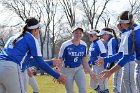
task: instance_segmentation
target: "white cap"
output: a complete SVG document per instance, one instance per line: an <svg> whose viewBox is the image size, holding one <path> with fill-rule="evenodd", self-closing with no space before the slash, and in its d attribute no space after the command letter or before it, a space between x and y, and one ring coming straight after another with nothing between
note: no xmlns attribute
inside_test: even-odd
<svg viewBox="0 0 140 93"><path fill-rule="evenodd" d="M78 26L74 26L73 28L72 26L72 32L73 32L79 29L83 32L84 31L82 27Z"/></svg>
<svg viewBox="0 0 140 93"><path fill-rule="evenodd" d="M87 32L89 34L98 34L96 31L92 30Z"/></svg>
<svg viewBox="0 0 140 93"><path fill-rule="evenodd" d="M112 35L112 32L107 31L103 30L102 29L98 35L99 36L103 35L104 34L108 34Z"/></svg>

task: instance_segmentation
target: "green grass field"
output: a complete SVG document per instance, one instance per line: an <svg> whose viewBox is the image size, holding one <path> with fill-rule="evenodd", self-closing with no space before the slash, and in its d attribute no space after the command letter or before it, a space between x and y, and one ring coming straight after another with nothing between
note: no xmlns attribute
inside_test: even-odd
<svg viewBox="0 0 140 93"><path fill-rule="evenodd" d="M56 83L53 82L53 78L51 76L43 75L39 75L35 76L39 85L40 89L40 93L65 93L65 89L64 85L63 85ZM89 83L89 75L86 75L87 83L87 93L97 93L95 91L90 88ZM114 93L112 91L112 79L109 79L109 84L108 82L110 93ZM78 90L76 84L75 87L75 93L78 93ZM29 89L28 93L32 93L32 90L30 86L29 87L28 91Z"/></svg>

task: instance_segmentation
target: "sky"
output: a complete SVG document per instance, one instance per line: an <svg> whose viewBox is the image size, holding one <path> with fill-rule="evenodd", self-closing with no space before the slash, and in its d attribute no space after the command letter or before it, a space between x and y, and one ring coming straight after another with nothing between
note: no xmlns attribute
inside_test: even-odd
<svg viewBox="0 0 140 93"><path fill-rule="evenodd" d="M15 25L13 24L18 24L16 20L19 20L14 13L10 12L7 10L6 11L8 12L4 12L5 10L4 6L3 8L1 3L0 6L0 24L7 24L7 23L11 24ZM108 3L107 7L109 11L115 12L119 14L121 11L127 9L128 5L127 7L128 3L129 0L113 0L111 1L109 2L111 3ZM12 20L10 20L11 18L12 16Z"/></svg>
<svg viewBox="0 0 140 93"><path fill-rule="evenodd" d="M1 5L3 4L0 4L0 24L5 24L6 26L7 23L12 24L18 24L16 22L18 21L14 21L19 19L17 17L16 14L13 13L13 12L6 9ZM11 22L11 20L12 20L12 21Z"/></svg>
<svg viewBox="0 0 140 93"><path fill-rule="evenodd" d="M112 0L110 4L109 2L107 6L108 7L110 11L111 9L113 12L113 10L117 12L118 13L119 13L123 10L127 9L129 4L129 0Z"/></svg>

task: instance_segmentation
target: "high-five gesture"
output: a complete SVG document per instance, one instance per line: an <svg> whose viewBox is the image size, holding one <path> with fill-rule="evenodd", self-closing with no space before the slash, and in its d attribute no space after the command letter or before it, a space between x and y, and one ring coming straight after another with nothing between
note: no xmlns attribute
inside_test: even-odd
<svg viewBox="0 0 140 93"><path fill-rule="evenodd" d="M104 58L99 56L98 55L98 59L95 64L98 66L102 65L103 63L104 65Z"/></svg>
<svg viewBox="0 0 140 93"><path fill-rule="evenodd" d="M66 83L66 78L64 74L60 73L60 76L57 80L59 83L65 85Z"/></svg>

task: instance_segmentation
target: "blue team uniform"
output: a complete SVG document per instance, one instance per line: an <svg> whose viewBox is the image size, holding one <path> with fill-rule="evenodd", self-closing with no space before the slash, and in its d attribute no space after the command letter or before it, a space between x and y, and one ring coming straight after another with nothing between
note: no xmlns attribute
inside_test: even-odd
<svg viewBox="0 0 140 93"><path fill-rule="evenodd" d="M137 89L138 91L136 92L140 92L140 25L134 24L134 28L135 26L134 30L135 42L135 49L136 63L137 63L136 68L136 79Z"/></svg>
<svg viewBox="0 0 140 93"><path fill-rule="evenodd" d="M17 63L20 66L22 66L23 61L24 62L28 62L31 56L33 56L34 60L35 60L34 65L42 69L48 73L49 74L56 78L59 78L60 74L59 74L51 69L47 63L43 60L40 48L38 41L31 33L27 32L25 32L24 36L19 38L13 47L13 43L12 45L14 39L17 38L18 35L12 36L7 42L4 48L0 54L0 59L2 60L6 60Z"/></svg>
<svg viewBox="0 0 140 93"><path fill-rule="evenodd" d="M110 56L111 56L117 53L119 48L120 40L120 38L117 38L118 42L117 44L117 42L115 38L116 37L111 36L108 40L107 45L107 55ZM107 68L109 67L110 68L111 63L109 62L106 63L107 65L106 69ZM115 62L116 62L116 61L115 60Z"/></svg>
<svg viewBox="0 0 140 93"><path fill-rule="evenodd" d="M117 38L118 40L118 44L116 38L112 36L108 39L107 45L108 55L109 56L111 56L117 53L118 53L119 45L121 40L119 39L121 38ZM113 89L114 93L123 93L121 90L121 83L123 86L122 77L122 69L121 69L117 71L116 71L114 75L113 76ZM108 62L107 65L106 69L107 68L110 69L114 64L114 63L112 64ZM117 61L115 61L116 64Z"/></svg>
<svg viewBox="0 0 140 93"><path fill-rule="evenodd" d="M135 81L135 71L136 73L135 69L136 71L135 67L135 63L134 59L135 61L134 51L132 51L132 44L133 46L132 37L132 33L131 28L126 28L128 29L124 29L120 32L122 32L121 35L121 40L120 44L119 51L118 53L110 57L107 57L103 60L106 62L112 62L118 60L119 60L117 64L122 67L124 67L123 70L123 83L121 84L125 84L121 86L125 86L125 90L122 88L121 92L123 93L124 91L127 92L136 93L137 89ZM138 54L140 53L137 50L138 46L139 47L138 45L140 44L139 42L139 38L140 26L139 26L136 24L132 25L134 26L135 39L134 43L135 41L136 54L137 58L136 56L137 61L139 58Z"/></svg>
<svg viewBox="0 0 140 93"><path fill-rule="evenodd" d="M113 62L117 60L119 60L118 65L122 67L128 62L130 62L134 60L135 59L134 52L132 52L132 39L131 28L125 29L127 30L123 29L121 36L121 41L118 53L110 57L107 57L103 60L106 62ZM136 59L139 59L139 56L138 56L140 52L137 52L140 50L137 48L139 44L139 42L137 43L138 40L140 40L136 38L138 38L138 34L139 30L137 26L139 25L135 24L134 25L135 29L138 29L136 30L135 31L135 36L136 40L135 38L136 41L135 40L136 44Z"/></svg>
<svg viewBox="0 0 140 93"><path fill-rule="evenodd" d="M99 56L104 57L108 54L106 54L106 50L105 46L101 40L97 39L93 41L90 46L89 50L89 54L90 58L88 63L91 64L95 65L95 61L99 58L96 58Z"/></svg>
<svg viewBox="0 0 140 93"><path fill-rule="evenodd" d="M107 56L106 52L106 48L102 40L101 40L97 38L97 39L92 42L89 49L89 55L90 59L89 60L89 64L90 64L94 65L92 66L92 70L97 76L98 79L99 77L99 73L104 70L104 69L106 66L106 64L100 66L96 66L95 63L98 58L98 56L104 57ZM94 80L90 79L90 86L96 91L100 93L109 93L108 87L107 80L98 80L96 83Z"/></svg>
<svg viewBox="0 0 140 93"><path fill-rule="evenodd" d="M69 40L65 42L64 42L61 47L59 53L59 57L62 58L63 58L64 63L62 69L62 73L65 74L66 78L66 85L65 85L67 93L74 93L74 79L76 82L78 87L79 93L86 93L86 79L85 74L82 63L84 57L86 57L87 53L87 47L86 43L81 40L80 39L80 43L78 45L74 45L72 41L73 40Z"/></svg>
<svg viewBox="0 0 140 93"><path fill-rule="evenodd" d="M118 44L117 46L117 42L115 38L116 37L111 36L108 40L107 47L108 51L107 55L108 53L108 56L111 56L117 53L119 48L120 38L118 38Z"/></svg>
<svg viewBox="0 0 140 93"><path fill-rule="evenodd" d="M85 57L87 52L87 48L86 43L85 43L82 41L81 40L79 45L77 45L77 46L72 43L71 40L69 40L67 41L62 44L61 51L59 53L59 57L62 57L64 61L64 65L66 66L70 66L72 68L80 66L82 63L82 58Z"/></svg>

